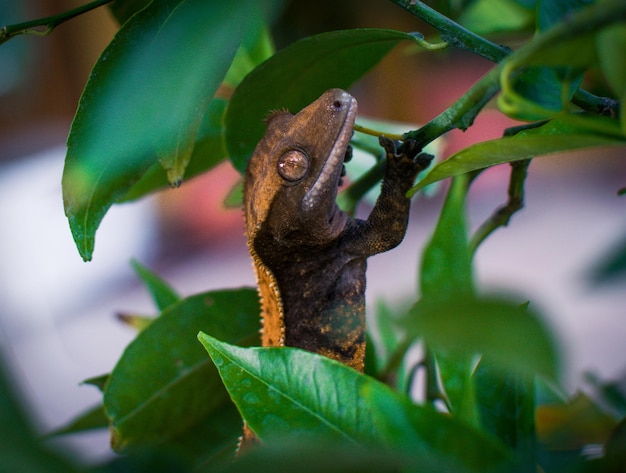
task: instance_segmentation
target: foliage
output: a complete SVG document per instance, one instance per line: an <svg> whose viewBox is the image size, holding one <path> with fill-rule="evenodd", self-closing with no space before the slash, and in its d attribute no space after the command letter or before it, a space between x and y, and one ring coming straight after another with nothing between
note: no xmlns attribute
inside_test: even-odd
<svg viewBox="0 0 626 473"><path fill-rule="evenodd" d="M435 10L418 1L392 1L435 28L440 37L434 43L417 33L372 28L333 31L301 39L274 53L269 26L280 11L281 1L116 0L110 8L122 27L98 61L86 85L70 133L63 179L65 209L80 256L91 260L97 228L111 206L181 182L228 159L241 172L263 131L262 118L272 109L298 110L330 87L348 88L401 42L433 51L446 47L463 49L495 62L491 70L451 106L420 128L403 132L424 147L452 129L467 129L494 96L501 112L526 123L497 139L471 145L433 167L410 191L411 196L431 183L453 177L437 226L423 253L419 291L409 312L400 315L381 307L377 317L380 330L370 332L367 374L362 374L333 361L298 349L248 347L258 344L258 300L252 288L214 291L183 298L156 275L137 263L133 265L153 296L159 315L155 319L127 318L141 330L109 374L91 382L103 390L103 402L56 434L108 426L114 450L128 454L93 471L448 471L615 471L624 466L626 395L616 387L596 382L602 401L616 407L608 414L591 397L558 397L560 362L557 343L534 308L523 299L487 297L474 284L472 259L478 245L521 206L526 169L532 158L567 150L626 144L626 113L617 106L626 99L626 8L623 0L518 0L434 1ZM0 386L2 450L0 470L72 471L64 459L40 446L3 378ZM469 236L464 205L474 177L484 168L511 162L510 206ZM383 173L378 161L342 195L350 209ZM232 462L243 418L265 444ZM580 87L590 69L604 78L613 98L595 96ZM492 43L483 35L508 33L526 39L515 51ZM597 271L598 280L624 270L623 251ZM1 40L32 31L36 21L4 28ZM580 454L588 443L603 444L605 456L589 459ZM416 396L413 380L418 372L425 374L425 390ZM63 17L40 22L51 31ZM418 343L423 350L417 359L413 349Z"/></svg>

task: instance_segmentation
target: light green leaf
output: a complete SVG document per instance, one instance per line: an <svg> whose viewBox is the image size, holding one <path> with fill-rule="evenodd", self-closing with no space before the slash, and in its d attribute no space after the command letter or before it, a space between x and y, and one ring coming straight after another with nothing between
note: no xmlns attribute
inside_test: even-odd
<svg viewBox="0 0 626 473"><path fill-rule="evenodd" d="M477 0L472 2L463 11L459 19L459 23L465 27L478 34L483 35L506 32L518 31L526 29L533 24L534 16L532 9L526 8L513 0Z"/></svg>
<svg viewBox="0 0 626 473"><path fill-rule="evenodd" d="M626 137L622 134L618 123L614 120L598 116L586 116L564 115L542 126L525 131L514 136L482 142L464 149L433 167L427 175L410 190L409 194L412 195L429 184L454 176L495 165L533 157L539 157L559 152L599 146L621 146L626 145Z"/></svg>
<svg viewBox="0 0 626 473"><path fill-rule="evenodd" d="M146 286L152 296L157 308L161 311L173 304L180 301L180 297L176 291L165 281L157 274L135 260L131 260L131 264L136 273Z"/></svg>
<svg viewBox="0 0 626 473"><path fill-rule="evenodd" d="M255 348L245 349L227 344L200 332L198 337L215 363L230 395L251 429L269 445L287 439L301 443L333 442L337 445L391 450L406 454L421 454L443 460L445 465L461 464L471 471L484 471L507 463L510 454L496 441L430 408L417 406L385 385L333 360L298 349L288 348Z"/></svg>
<svg viewBox="0 0 626 473"><path fill-rule="evenodd" d="M104 393L104 406L112 424L112 445L118 452L128 447L146 444L157 445L174 442L199 429L211 428L235 435L227 441L235 441L241 427L240 421L231 426L215 424L214 417L230 403L215 369L202 348L195 340L198 330L206 330L234 343L258 343L259 305L257 291L250 289L207 292L190 297L170 306L129 344L112 372ZM206 445L208 450L216 445Z"/></svg>
<svg viewBox="0 0 626 473"><path fill-rule="evenodd" d="M241 40L252 2L207 2L203 0L157 0L133 16L123 26L98 60L83 93L68 139L68 149L63 177L63 190L65 209L80 254L86 261L92 258L95 232L110 205L127 193L134 183L158 160L167 171L169 183L179 184L191 155L202 118L212 97L223 79Z"/></svg>
<svg viewBox="0 0 626 473"><path fill-rule="evenodd" d="M113 15L120 25L124 24L130 17L151 3L152 0L117 0L107 5Z"/></svg>
<svg viewBox="0 0 626 473"><path fill-rule="evenodd" d="M229 103L225 119L225 134L228 151L235 168L243 173L249 158L265 130L263 120L270 111L285 108L295 113L316 99L326 90L334 87L347 88L373 66L402 40L413 40L413 36L398 31L379 29L354 29L324 33L300 40L280 51L251 72L239 85Z"/></svg>

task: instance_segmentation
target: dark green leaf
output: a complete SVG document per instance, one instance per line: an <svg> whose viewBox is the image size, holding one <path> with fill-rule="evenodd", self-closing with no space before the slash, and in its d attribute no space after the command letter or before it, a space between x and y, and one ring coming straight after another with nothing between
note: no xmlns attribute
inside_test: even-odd
<svg viewBox="0 0 626 473"><path fill-rule="evenodd" d="M463 12L459 20L463 26L478 34L484 35L489 34L525 30L533 24L534 16L532 9L527 8L513 0L476 0L469 5Z"/></svg>
<svg viewBox="0 0 626 473"><path fill-rule="evenodd" d="M537 464L535 448L535 389L533 379L516 373L503 370L492 365L483 359L476 368L474 376L477 403L479 407L481 424L485 430L500 439L517 452L528 473L535 473Z"/></svg>
<svg viewBox="0 0 626 473"><path fill-rule="evenodd" d="M94 386L103 392L110 377L109 373L89 378L83 381L81 384L85 384Z"/></svg>
<svg viewBox="0 0 626 473"><path fill-rule="evenodd" d="M232 462L217 470L218 473L372 473L397 473L401 471L413 471L421 473L440 473L445 471L457 473L466 473L471 470L455 465L453 466L440 460L430 458L424 453L408 456L386 451L379 448L364 449L360 448L352 448L322 442L316 443L310 442L302 443L286 440L280 444L265 445L238 457L236 461ZM213 469L206 472L216 473Z"/></svg>
<svg viewBox="0 0 626 473"><path fill-rule="evenodd" d="M116 0L109 4L108 5L109 9L120 25L122 25L133 15L148 5L153 0Z"/></svg>
<svg viewBox="0 0 626 473"><path fill-rule="evenodd" d="M179 184L191 155L204 112L226 73L242 37L252 2L207 2L203 0L160 0L152 3L127 21L98 60L86 86L71 128L63 178L63 189L65 208L76 244L83 259L91 260L96 229L110 206L130 189L158 159L166 170L169 183Z"/></svg>
<svg viewBox="0 0 626 473"><path fill-rule="evenodd" d="M218 432L229 428L213 421L215 415L228 405L228 397L213 365L196 339L199 330L206 330L234 343L258 343L259 319L259 306L257 292L251 289L235 290L210 292L190 297L170 306L129 344L112 373L104 394L105 409L112 422L112 446L117 450L144 444L155 445L172 442L186 436L206 422ZM242 426L237 421L236 431ZM224 440L234 441L236 437ZM215 445L207 445L210 450Z"/></svg>
<svg viewBox="0 0 626 473"><path fill-rule="evenodd" d="M378 29L356 29L325 33L303 39L280 51L250 73L240 84L228 105L225 121L225 134L228 151L235 168L243 173L249 158L258 141L262 138L265 129L263 120L271 110L286 108L296 112L315 100L324 91L332 87L347 88L371 68L396 45L403 40L412 40L413 36L398 31Z"/></svg>
<svg viewBox="0 0 626 473"><path fill-rule="evenodd" d="M131 260L131 265L139 277L146 286L152 296L157 308L161 311L171 305L180 301L180 297L176 291L165 281L157 274L135 260Z"/></svg>
<svg viewBox="0 0 626 473"><path fill-rule="evenodd" d="M624 418L611 433L611 434L605 446L605 455L603 461L607 471L616 473L623 470L623 469L626 464L626 418Z"/></svg>
<svg viewBox="0 0 626 473"><path fill-rule="evenodd" d="M109 420L102 405L99 405L83 413L66 425L51 432L46 435L48 437L82 432L90 430L105 428L109 427Z"/></svg>
<svg viewBox="0 0 626 473"><path fill-rule="evenodd" d="M4 368L4 361L0 358L0 472L69 473L76 470L67 462L55 453L44 447L34 431L22 405L18 401L18 396Z"/></svg>
<svg viewBox="0 0 626 473"><path fill-rule="evenodd" d="M540 31L544 31L557 24L565 17L582 8L595 2L593 0L543 0L538 2L537 15L537 29Z"/></svg>
<svg viewBox="0 0 626 473"><path fill-rule="evenodd" d="M543 126L527 130L516 135L495 140L482 142L464 149L432 168L428 174L411 189L410 194L412 195L429 184L450 177L495 165L532 157L539 157L553 153L597 146L617 146L626 144L626 138L621 132L619 125L616 121L601 117L566 115L553 120Z"/></svg>
<svg viewBox="0 0 626 473"><path fill-rule="evenodd" d="M609 253L600 260L592 270L591 278L594 283L605 283L613 281L626 276L626 238L623 238L621 242L613 248L611 248Z"/></svg>
<svg viewBox="0 0 626 473"><path fill-rule="evenodd" d="M333 360L301 350L290 348L241 348L221 342L201 332L199 337L217 367L230 395L250 427L267 443L283 442L285 438L302 443L324 441L342 445L398 451L405 454L422 453L432 458L439 458L449 465L456 463L470 470L481 471L503 465L509 458L508 452L496 441L432 409L415 405L407 398L394 392L387 386Z"/></svg>
<svg viewBox="0 0 626 473"><path fill-rule="evenodd" d="M485 360L498 368L527 376L540 375L552 380L557 379L559 371L558 355L552 337L537 315L509 302L501 300L477 299L470 297L457 297L444 302L422 300L413 309L407 322L407 328L414 337L422 337L431 348L447 353L465 355L482 354Z"/></svg>

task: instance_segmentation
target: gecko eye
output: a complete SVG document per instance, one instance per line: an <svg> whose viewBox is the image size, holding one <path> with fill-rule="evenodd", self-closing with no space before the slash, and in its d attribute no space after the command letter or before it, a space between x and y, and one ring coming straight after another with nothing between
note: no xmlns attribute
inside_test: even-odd
<svg viewBox="0 0 626 473"><path fill-rule="evenodd" d="M306 155L300 151L296 150L290 150L281 156L278 161L278 172L280 176L289 181L297 181L303 178L307 173L309 166L309 161Z"/></svg>

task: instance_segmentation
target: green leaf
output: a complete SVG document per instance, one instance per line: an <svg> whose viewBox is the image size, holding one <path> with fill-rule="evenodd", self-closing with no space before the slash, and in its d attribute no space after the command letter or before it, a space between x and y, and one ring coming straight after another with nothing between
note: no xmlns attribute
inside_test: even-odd
<svg viewBox="0 0 626 473"><path fill-rule="evenodd" d="M113 15L120 25L124 24L130 17L150 4L152 0L116 0L113 2L108 4L108 7Z"/></svg>
<svg viewBox="0 0 626 473"><path fill-rule="evenodd" d="M255 448L243 455L238 456L237 460L218 469L217 473L376 473L396 473L401 472L440 473L444 471L452 471L456 473L466 473L471 470L456 465L447 469L444 468L444 462L428 458L423 454L410 457L376 448L365 449L361 448L350 448L346 446L321 442L317 443L309 442L305 444L292 441L287 439L279 444L264 445L260 448Z"/></svg>
<svg viewBox="0 0 626 473"><path fill-rule="evenodd" d="M617 146L626 144L626 137L622 134L618 123L614 120L598 116L586 116L564 115L542 126L525 131L513 136L483 142L467 147L432 168L428 174L410 190L409 194L413 195L419 190L432 183L450 177L499 164L506 163L521 159L544 156L552 153L599 146Z"/></svg>
<svg viewBox="0 0 626 473"><path fill-rule="evenodd" d="M102 405L98 405L77 416L76 418L66 425L51 432L45 436L49 437L77 433L96 429L107 428L109 425L109 420Z"/></svg>
<svg viewBox="0 0 626 473"><path fill-rule="evenodd" d="M465 212L465 200L469 182L467 176L458 176L451 184L435 231L423 254L420 275L422 301L446 301L473 294L473 273L469 248ZM474 386L471 377L475 363L475 357L473 353L452 354L437 350L436 347L427 345L427 349L433 350L440 376L451 412L469 425L478 426L478 416L474 396Z"/></svg>
<svg viewBox="0 0 626 473"><path fill-rule="evenodd" d="M185 172L185 178L190 179L211 169L222 162L227 157L223 139L223 119L227 101L219 98L214 98L210 103L202 119L191 156ZM165 170L158 161L150 166L139 180L130 188L126 194L115 202L122 202L133 201L153 192L170 187Z"/></svg>
<svg viewBox="0 0 626 473"><path fill-rule="evenodd" d="M537 29L540 31L544 31L557 24L565 17L593 2L588 0L541 0L538 2L537 15Z"/></svg>
<svg viewBox="0 0 626 473"><path fill-rule="evenodd" d="M157 0L133 16L120 30L98 60L83 93L70 133L63 177L63 190L65 209L76 244L83 259L91 260L96 229L110 206L130 189L157 160L166 169L170 183L178 186L190 158L202 119L212 97L223 79L241 40L252 2L207 2L203 0Z"/></svg>
<svg viewBox="0 0 626 473"><path fill-rule="evenodd" d="M468 180L465 176L454 180L449 190L435 231L423 254L420 272L421 293L423 298L447 299L473 292L473 280L471 258L468 246L465 211L465 200L468 187ZM424 179L428 179L429 173Z"/></svg>
<svg viewBox="0 0 626 473"><path fill-rule="evenodd" d="M104 393L104 405L112 424L112 446L119 451L138 445L157 445L174 442L199 428L240 432L241 424L224 426L214 421L215 416L229 404L228 397L214 368L203 349L195 340L198 330L204 330L236 343L257 343L259 334L259 306L257 292L251 289L206 292L190 297L170 306L129 344L112 372ZM223 440L231 443L236 440L236 435ZM206 445L207 450L217 445Z"/></svg>
<svg viewBox="0 0 626 473"><path fill-rule="evenodd" d="M622 106L620 110L621 125L622 133L626 135L626 113L624 109L624 105L626 102L626 62L623 57L626 57L626 25L622 24L617 24L604 29L597 35L596 44L599 65L608 83L616 97L620 100Z"/></svg>
<svg viewBox="0 0 626 473"><path fill-rule="evenodd" d="M470 297L458 297L447 301L420 301L412 310L406 322L407 329L415 338L422 337L428 346L441 352L456 355L471 355L482 354L484 359L498 368L526 376L540 375L552 380L558 379L559 371L558 355L552 336L536 314L504 300L488 299L477 299Z"/></svg>
<svg viewBox="0 0 626 473"><path fill-rule="evenodd" d="M590 276L591 280L596 284L600 284L604 283L613 282L622 278L626 277L626 237L623 236L621 241L613 247L608 249L607 254L603 255L593 268L592 268Z"/></svg>
<svg viewBox="0 0 626 473"><path fill-rule="evenodd" d="M462 13L459 21L463 26L480 35L486 35L496 33L520 31L528 28L533 23L534 17L534 13L531 9L527 8L512 0L478 0L471 3Z"/></svg>
<svg viewBox="0 0 626 473"><path fill-rule="evenodd" d="M623 468L626 463L626 418L624 418L611 433L611 434L605 446L605 453L603 461L607 471L611 471L616 472Z"/></svg>
<svg viewBox="0 0 626 473"><path fill-rule="evenodd" d="M264 119L271 110L286 108L296 112L315 100L326 90L334 87L347 88L371 68L395 46L403 40L414 40L411 35L397 31L380 29L355 29L325 33L300 40L280 51L251 72L239 85L229 103L225 119L225 134L228 151L234 167L243 173L254 148L265 132Z"/></svg>
<svg viewBox="0 0 626 473"><path fill-rule="evenodd" d="M198 336L217 367L229 393L251 429L268 444L283 442L285 438L301 443L332 442L336 445L381 449L407 454L422 454L429 458L437 458L449 465L464 465L469 471L481 471L503 465L509 458L508 452L496 441L430 408L417 406L385 385L335 361L306 351L290 348L241 348L227 344L200 332Z"/></svg>
<svg viewBox="0 0 626 473"><path fill-rule="evenodd" d="M152 296L157 308L161 311L171 305L180 301L180 297L176 291L165 281L157 274L135 260L131 260L131 264L138 276L146 286Z"/></svg>
<svg viewBox="0 0 626 473"><path fill-rule="evenodd" d="M503 370L493 366L485 360L481 360L474 374L476 396L483 428L515 450L529 473L536 472L537 459L535 450L536 446L535 429L535 392L534 379L526 376L521 376L516 373Z"/></svg>
<svg viewBox="0 0 626 473"><path fill-rule="evenodd" d="M84 380L81 384L91 385L97 388L102 392L103 392L110 377L110 373L105 374L89 378Z"/></svg>
<svg viewBox="0 0 626 473"><path fill-rule="evenodd" d="M25 411L26 407L20 404L19 399L25 399L14 388L7 374L3 360L0 357L0 472L59 473L70 473L78 470L56 453L51 451L43 445L33 429Z"/></svg>
<svg viewBox="0 0 626 473"><path fill-rule="evenodd" d="M586 33L554 41L546 47L534 50L533 54L524 56L522 60L512 59L503 70L502 81L502 93L498 98L498 105L502 112L515 119L530 121L552 118L558 112L566 110L573 95L581 84L584 70L594 64L596 60L593 37L595 30ZM542 33L557 25L569 15L589 4L588 0L552 0L539 2L537 13L537 32Z"/></svg>

